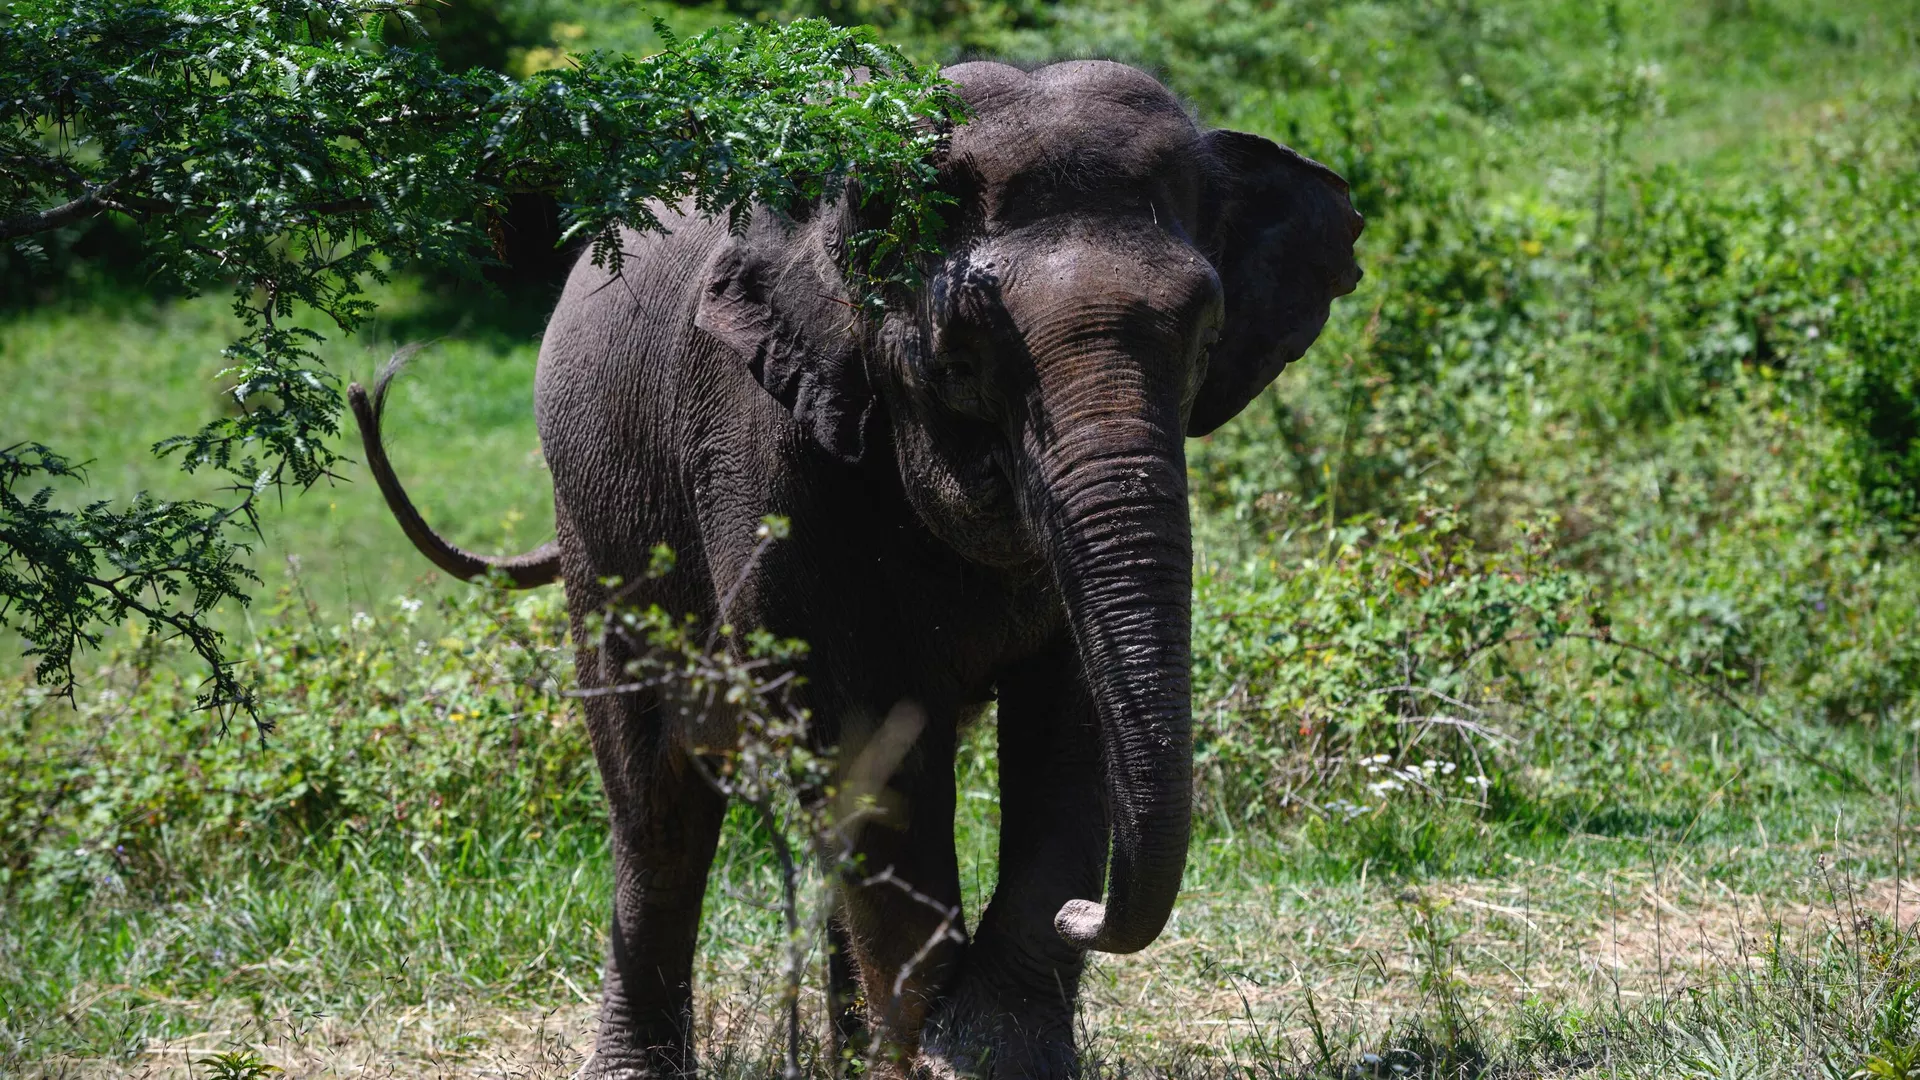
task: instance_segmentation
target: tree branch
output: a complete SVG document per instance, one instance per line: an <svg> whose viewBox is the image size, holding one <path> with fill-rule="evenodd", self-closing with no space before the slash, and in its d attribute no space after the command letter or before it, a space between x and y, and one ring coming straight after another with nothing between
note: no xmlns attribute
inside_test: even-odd
<svg viewBox="0 0 1920 1080"><path fill-rule="evenodd" d="M1554 636L1589 641L1636 653L1654 660L1699 686L1704 691L1747 720L1762 732L1787 749L1805 763L1832 776L1860 792L1871 793L1872 789L1848 769L1825 761L1749 710L1719 687L1691 671L1677 661L1645 646L1604 635L1579 632L1563 632Z"/></svg>
<svg viewBox="0 0 1920 1080"><path fill-rule="evenodd" d="M68 202L41 212L22 215L0 222L0 241L6 241L57 229L92 216L108 208L102 201L106 188L90 191Z"/></svg>

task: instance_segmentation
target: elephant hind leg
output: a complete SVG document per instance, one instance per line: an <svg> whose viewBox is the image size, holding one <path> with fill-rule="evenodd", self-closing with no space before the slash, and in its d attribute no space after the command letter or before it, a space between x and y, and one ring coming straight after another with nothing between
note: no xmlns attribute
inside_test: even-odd
<svg viewBox="0 0 1920 1080"><path fill-rule="evenodd" d="M689 1075L694 1072L692 975L702 903L727 804L694 766L664 714L657 694L640 692L583 698L589 732L608 802L614 871L614 908L595 1048L581 1076L590 1080L623 1080ZM620 641L593 642L580 616L605 604L600 586L575 587L576 575L567 577L583 685L612 686L626 680L627 649Z"/></svg>
<svg viewBox="0 0 1920 1080"><path fill-rule="evenodd" d="M619 780L607 783L612 806L633 808L611 814L615 881L613 918L594 1060L584 1074L589 1077L680 1076L694 1070L692 975L703 898L725 811L725 800L691 767L662 762L635 769L633 757L656 757L631 745L639 740L594 740L617 742L613 752L628 758Z"/></svg>

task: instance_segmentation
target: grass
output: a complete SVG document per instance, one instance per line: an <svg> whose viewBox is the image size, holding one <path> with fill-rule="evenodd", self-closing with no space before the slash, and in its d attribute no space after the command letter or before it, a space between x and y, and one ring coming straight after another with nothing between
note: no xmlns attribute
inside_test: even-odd
<svg viewBox="0 0 1920 1080"><path fill-rule="evenodd" d="M1920 891L1909 868L1920 717L1920 550L1901 493L1901 402L1913 400L1920 266L1913 261L1916 15L1906 3L1746 0L1617 6L1564 3L1082 3L994 38L1011 55L1106 54L1153 65L1212 120L1283 136L1345 170L1368 205L1367 280L1312 355L1229 429L1191 447L1196 509L1200 823L1175 921L1147 952L1096 959L1084 996L1088 1068L1098 1076L1920 1077ZM562 688L569 664L552 591L509 601L431 579L358 471L267 518L261 602L231 624L280 726L270 749L190 715L167 648L129 629L69 708L14 677L0 691L0 1074L233 1076L266 1062L296 1074L568 1076L588 1048L609 897L597 778ZM393 398L393 458L430 521L473 548L519 550L552 528L529 404L544 297L495 298L403 277L366 335L327 346L336 371L364 379L399 343L434 340ZM197 490L145 449L222 407L211 378L233 326L219 297L159 302L121 290L0 313L5 430L95 457L88 497ZM778 885L766 837L736 812L709 895L698 976L708 1072L732 1078L772 1073ZM960 860L970 922L991 890L996 819L990 722L970 734L961 772ZM556 44L651 40L626 17L558 18ZM1604 163L1612 192L1598 242L1597 178ZM1413 708L1407 685L1449 707ZM803 1004L818 1031L818 980Z"/></svg>
<svg viewBox="0 0 1920 1080"><path fill-rule="evenodd" d="M386 429L396 466L430 521L457 542L487 551L521 550L551 537L551 496L532 419L532 383L539 336L551 300L538 296L489 296L476 286L431 286L407 279L378 293L381 309L370 327L352 340L329 340L322 355L344 381L369 379L400 344L428 342L393 395ZM144 488L175 497L213 497L218 489L148 452L162 438L197 428L225 408L216 374L237 326L222 295L156 302L132 293L79 298L7 314L0 336L0 380L13 389L0 411L5 430L54 446L84 448L91 459L88 487L67 497L122 499ZM288 494L262 514L263 538L255 562L268 594L289 581L287 559L298 559L303 587L331 614L379 603L403 591L444 589L396 528L369 474L356 463L335 483ZM347 419L347 443L358 439Z"/></svg>
<svg viewBox="0 0 1920 1080"><path fill-rule="evenodd" d="M263 752L245 731L222 741L177 716L187 688L127 653L72 723L66 707L13 682L5 778L56 837L27 845L36 865L11 864L7 918L0 925L1 1068L27 1076L184 1075L212 1052L235 1053L308 1076L382 1067L403 1075L567 1075L589 1047L610 877L590 757L561 697L566 659L552 596L479 597L451 601L437 618L398 607L332 626L296 600L275 610L255 661L284 679L276 747ZM1591 797L1553 784L1553 744L1534 739L1491 767L1517 789L1500 809L1399 797L1355 817L1297 815L1248 829L1221 815L1201 824L1174 922L1147 952L1097 959L1084 994L1089 1066L1108 1071L1171 1070L1179 1075L1342 1075L1400 1064L1417 1075L1718 1075L1700 1054L1736 1055L1754 1075L1799 1074L1811 1037L1841 1075L1910 1044L1911 1010L1886 1004L1920 973L1920 887L1903 876L1914 811L1914 740L1905 730L1830 730L1819 755L1865 780L1864 793L1772 745L1704 724L1648 753L1645 732L1618 731L1593 753L1650 766L1638 783ZM768 1074L780 943L777 873L765 835L738 808L729 820L709 895L699 969L702 1035L715 1074ZM997 820L991 723L973 729L961 754L959 838L967 917L976 921L992 881ZM43 785L78 778L78 793L63 801ZM817 983L805 1003L817 1030Z"/></svg>
<svg viewBox="0 0 1920 1080"><path fill-rule="evenodd" d="M1751 1075L1797 1074L1811 1023L1837 1065L1856 1068L1881 1051L1864 1015L1914 977L1920 888L1897 874L1913 810L1900 746L1861 746L1886 762L1871 798L1823 793L1816 777L1791 799L1756 799L1732 786L1688 817L1618 835L1588 832L1543 836L1457 812L1440 814L1451 873L1398 872L1406 831L1429 827L1437 816L1415 804L1391 808L1369 827L1310 824L1254 833L1200 833L1175 921L1146 953L1099 959L1088 978L1085 1013L1090 1059L1109 1068L1167 1067L1186 1074L1337 1075L1376 1056L1435 1076L1499 1066L1502 1074L1717 1075L1699 1055L1710 1050L1747 1061ZM175 882L163 902L103 891L84 904L15 906L6 925L0 972L18 1068L30 1075L185 1074L192 1058L235 1047L303 1076L380 1066L408 1075L566 1075L587 1048L608 895L603 838L591 825L515 829L425 851L382 841L317 843L271 854L255 849L218 876ZM731 818L709 897L699 972L706 1044L720 1074L763 1070L779 945L772 856L743 814ZM995 815L989 727L971 739L961 782L961 841L971 919L990 880Z"/></svg>

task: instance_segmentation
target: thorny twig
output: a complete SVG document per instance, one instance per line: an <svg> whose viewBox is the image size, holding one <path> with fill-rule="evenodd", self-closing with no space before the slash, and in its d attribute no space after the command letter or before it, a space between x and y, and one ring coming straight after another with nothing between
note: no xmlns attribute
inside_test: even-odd
<svg viewBox="0 0 1920 1080"><path fill-rule="evenodd" d="M927 938L896 974L880 1028L882 1032L891 1030L904 1008L907 982L938 946L946 942L964 945L966 938L960 923L962 912L958 905L949 906L917 889L896 874L890 866L856 883L862 887L886 885L896 888L912 900L940 914L942 919ZM877 1038L870 1043L866 1065L866 1075L878 1075L879 1055L885 1047L885 1040Z"/></svg>

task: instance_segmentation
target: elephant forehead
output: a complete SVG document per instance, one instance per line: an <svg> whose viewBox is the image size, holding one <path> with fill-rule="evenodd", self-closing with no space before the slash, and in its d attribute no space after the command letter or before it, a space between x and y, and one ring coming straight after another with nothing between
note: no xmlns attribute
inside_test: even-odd
<svg viewBox="0 0 1920 1080"><path fill-rule="evenodd" d="M1217 322L1222 306L1220 283L1211 266L1192 249L1164 244L1116 245L1104 242L1041 245L1019 242L1016 252L1001 248L995 261L1005 268L998 299L1044 382L1049 364L1094 354L1111 355L1119 345L1153 364L1185 357L1182 344L1194 340L1192 335Z"/></svg>
<svg viewBox="0 0 1920 1080"><path fill-rule="evenodd" d="M1078 61L1053 65L1028 73L997 63L968 63L948 70L973 111L973 117L954 134L952 159L996 203L1018 203L1035 210L1032 199L1066 193L1079 195L1140 189L1144 185L1185 187L1178 180L1197 176L1197 128L1173 95L1149 75L1125 65L1104 61Z"/></svg>

